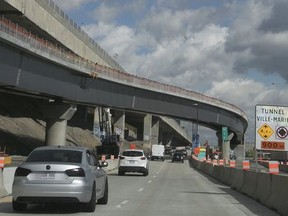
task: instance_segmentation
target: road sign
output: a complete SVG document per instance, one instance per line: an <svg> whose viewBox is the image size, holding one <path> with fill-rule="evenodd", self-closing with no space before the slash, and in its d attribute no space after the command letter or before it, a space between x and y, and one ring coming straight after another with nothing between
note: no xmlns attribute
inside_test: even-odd
<svg viewBox="0 0 288 216"><path fill-rule="evenodd" d="M266 123L262 125L257 132L258 132L258 133L263 139L267 140L274 132L271 127L267 124Z"/></svg>
<svg viewBox="0 0 288 216"><path fill-rule="evenodd" d="M258 105L256 105L255 110L255 118L256 150L269 150L284 151L288 151L288 107L282 106Z"/></svg>
<svg viewBox="0 0 288 216"><path fill-rule="evenodd" d="M228 128L226 127L222 127L222 141L224 142L228 140Z"/></svg>

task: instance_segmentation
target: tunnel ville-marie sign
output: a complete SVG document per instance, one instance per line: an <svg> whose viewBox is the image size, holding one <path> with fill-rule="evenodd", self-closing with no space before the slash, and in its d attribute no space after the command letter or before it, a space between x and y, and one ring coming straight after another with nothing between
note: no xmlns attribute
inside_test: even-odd
<svg viewBox="0 0 288 216"><path fill-rule="evenodd" d="M256 105L255 111L256 141L256 150L269 150L284 151L288 151L288 107L282 106L274 106L260 105Z"/></svg>

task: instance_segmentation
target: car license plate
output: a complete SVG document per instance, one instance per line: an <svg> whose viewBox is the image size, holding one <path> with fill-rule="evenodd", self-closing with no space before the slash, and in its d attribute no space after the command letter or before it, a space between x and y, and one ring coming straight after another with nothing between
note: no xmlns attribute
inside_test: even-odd
<svg viewBox="0 0 288 216"><path fill-rule="evenodd" d="M129 160L129 163L134 164L136 162L133 160Z"/></svg>
<svg viewBox="0 0 288 216"><path fill-rule="evenodd" d="M55 172L42 172L41 175L41 179L55 179Z"/></svg>

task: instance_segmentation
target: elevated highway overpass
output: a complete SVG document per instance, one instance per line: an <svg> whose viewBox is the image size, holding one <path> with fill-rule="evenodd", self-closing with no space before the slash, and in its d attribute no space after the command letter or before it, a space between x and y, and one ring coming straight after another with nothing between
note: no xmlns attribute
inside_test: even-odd
<svg viewBox="0 0 288 216"><path fill-rule="evenodd" d="M0 75L1 90L26 94L36 97L63 101L70 104L80 104L92 106L102 106L129 111L135 111L192 121L214 130L220 134L223 126L228 127L230 133L234 133L231 144L241 144L247 127L247 118L244 112L232 104L191 91L139 77L123 72L122 67L110 57L61 10L51 1L38 0L30 1L2 0L0 4L0 13L6 16L1 18L0 45L1 64ZM10 22L6 18L10 19L15 22Z"/></svg>

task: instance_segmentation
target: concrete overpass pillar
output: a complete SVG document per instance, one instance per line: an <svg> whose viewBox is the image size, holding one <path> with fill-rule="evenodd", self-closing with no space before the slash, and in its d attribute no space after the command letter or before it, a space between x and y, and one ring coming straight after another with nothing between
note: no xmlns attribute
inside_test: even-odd
<svg viewBox="0 0 288 216"><path fill-rule="evenodd" d="M151 138L151 143L154 144L159 144L159 125L160 123L159 118L155 117L152 117L152 123Z"/></svg>
<svg viewBox="0 0 288 216"><path fill-rule="evenodd" d="M143 135L143 147L144 149L149 148L151 148L151 142L152 126L151 128L152 124L152 116L151 114L147 114L144 118Z"/></svg>
<svg viewBox="0 0 288 216"><path fill-rule="evenodd" d="M101 134L100 125L99 110L99 108L97 107L95 107L94 112L93 128L93 135L98 138L100 139Z"/></svg>
<svg viewBox="0 0 288 216"><path fill-rule="evenodd" d="M72 105L59 102L54 102L56 103L50 103L42 107L42 111L46 119L46 123L45 144L48 145L62 145L60 146L66 145L66 136L67 120L70 120L76 111L77 109L75 105Z"/></svg>
<svg viewBox="0 0 288 216"><path fill-rule="evenodd" d="M119 136L119 140L120 144L123 144L124 140L125 124L125 112L123 111L119 111L115 110L114 113L114 133L115 133Z"/></svg>
<svg viewBox="0 0 288 216"><path fill-rule="evenodd" d="M228 160L230 159L230 153L231 149L230 146L230 142L234 135L234 133L230 133L227 140L225 141L223 141L222 151L223 157L223 159Z"/></svg>

